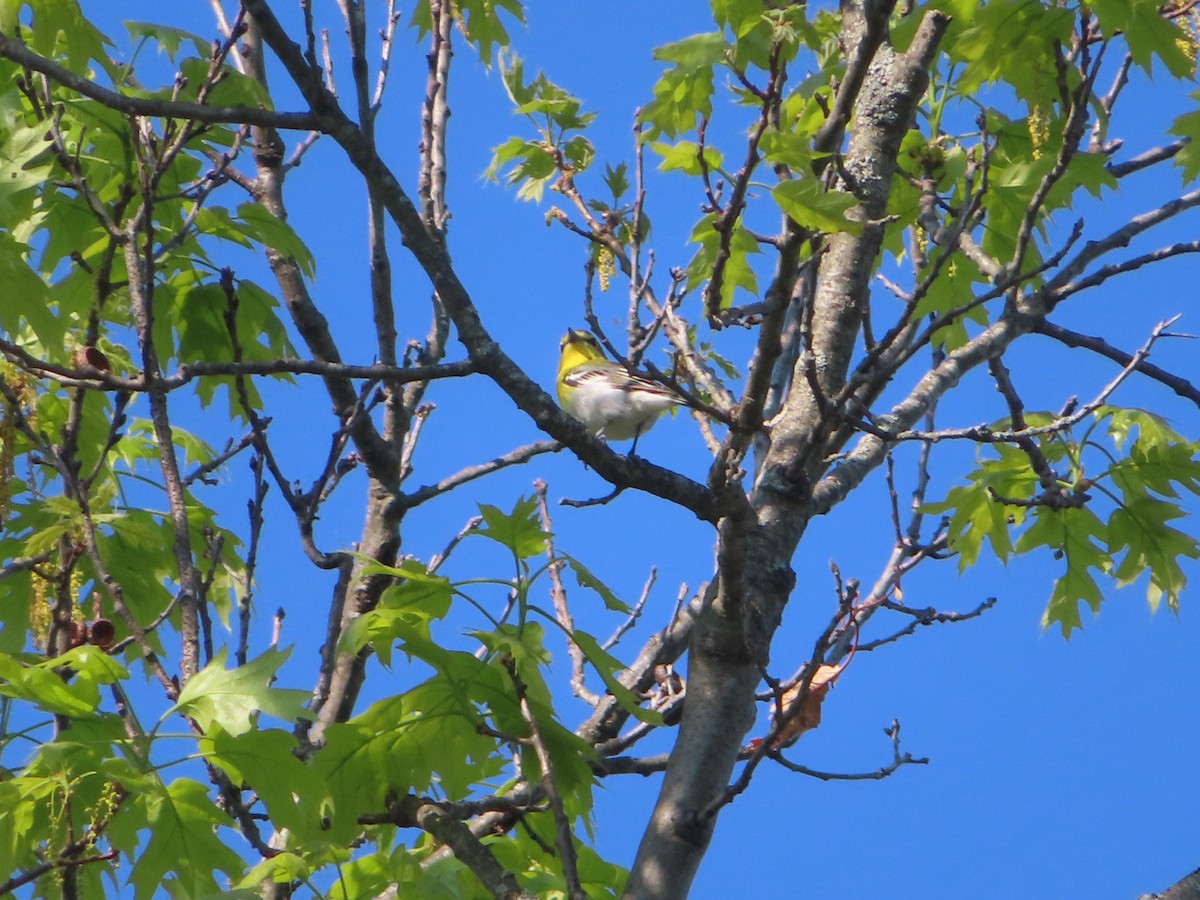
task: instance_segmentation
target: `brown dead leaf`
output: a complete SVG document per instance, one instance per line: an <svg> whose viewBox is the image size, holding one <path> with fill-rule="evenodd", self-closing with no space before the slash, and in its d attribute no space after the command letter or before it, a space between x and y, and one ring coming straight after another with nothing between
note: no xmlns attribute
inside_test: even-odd
<svg viewBox="0 0 1200 900"><path fill-rule="evenodd" d="M808 693L801 704L797 705L800 692L801 682L794 686L784 693L781 702L783 713L783 725L772 740L772 748L777 749L791 745L804 733L819 726L821 719L821 706L826 695L842 671L838 666L823 665L818 668L811 681ZM773 713L772 722L777 717Z"/></svg>

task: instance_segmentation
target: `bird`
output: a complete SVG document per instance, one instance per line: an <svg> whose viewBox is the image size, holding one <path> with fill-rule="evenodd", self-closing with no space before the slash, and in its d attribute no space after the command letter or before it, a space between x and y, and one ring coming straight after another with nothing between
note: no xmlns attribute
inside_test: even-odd
<svg viewBox="0 0 1200 900"><path fill-rule="evenodd" d="M684 404L684 399L663 385L629 372L621 365L606 358L596 338L587 332L569 328L560 343L560 360L556 383L559 402L563 409L586 425L593 433L610 441L634 440L628 455L633 456L639 436L649 429L663 412L669 408Z"/></svg>

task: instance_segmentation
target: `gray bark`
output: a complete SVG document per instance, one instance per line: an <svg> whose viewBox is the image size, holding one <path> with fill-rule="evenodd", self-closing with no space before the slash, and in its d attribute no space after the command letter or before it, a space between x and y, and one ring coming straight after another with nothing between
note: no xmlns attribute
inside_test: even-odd
<svg viewBox="0 0 1200 900"><path fill-rule="evenodd" d="M1200 900L1200 869L1197 869L1162 893L1140 895L1139 900Z"/></svg>
<svg viewBox="0 0 1200 900"><path fill-rule="evenodd" d="M771 444L750 496L749 509L721 521L716 593L699 622L689 650L688 699L676 743L652 819L642 841L625 894L628 898L685 898L711 838L718 811L744 737L755 718L754 694L768 659L770 643L796 582L790 563L815 508L812 494L838 436L840 421L827 421L821 410L845 382L856 343L882 236L882 218L900 144L928 82L927 70L947 21L941 14L929 14L908 52L897 53L883 36L868 67L854 106L855 130L843 165L854 183L846 186L860 201L854 215L864 226L860 232L833 235L820 267L811 321L811 362L801 354L790 392L773 427ZM891 3L843 2L843 46L848 52L884 30ZM815 365L820 398L802 367Z"/></svg>

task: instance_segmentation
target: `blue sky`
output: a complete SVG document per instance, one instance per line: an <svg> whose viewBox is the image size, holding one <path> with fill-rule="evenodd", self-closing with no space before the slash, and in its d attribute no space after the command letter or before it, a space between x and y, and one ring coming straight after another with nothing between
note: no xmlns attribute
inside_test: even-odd
<svg viewBox="0 0 1200 900"><path fill-rule="evenodd" d="M891 759L884 727L899 718L906 751L932 760L880 782L822 783L764 764L751 789L724 812L692 895L698 898L750 897L875 898L1128 898L1167 886L1200 864L1200 773L1194 761L1200 734L1200 621L1187 594L1180 615L1148 613L1142 585L1106 590L1107 604L1069 643L1038 624L1058 565L1049 555L1017 559L1008 569L986 562L960 578L952 561L920 571L904 585L908 603L964 611L995 595L998 605L977 621L932 627L896 645L857 657L825 703L823 724L788 753L815 770L873 771ZM551 386L561 332L582 323L583 245L543 223L544 211L481 179L492 148L513 134L530 134L509 111L501 82L460 48L452 77L450 239L454 259L490 330L534 377ZM630 158L632 110L647 100L658 69L650 48L710 27L705 4L555 2L533 4L527 27L513 26L514 44L530 71L541 69L601 114L593 139L601 162ZM644 623L664 623L681 582L696 587L712 574L712 534L688 515L632 494L604 508L554 512L558 542L631 600L654 565L659 575ZM364 200L332 142L322 141L291 179L291 222L317 256L315 291L344 347L363 347L360 362L370 362ZM827 622L832 600L829 560L869 585L891 548L885 493L878 478L832 515L813 524L794 560L800 583L774 649L777 674L789 675L812 646L814 624ZM496 389L473 382L439 384L429 395L438 404L415 461L421 484L539 437ZM1178 331L1200 331L1194 296L1195 262L1173 261L1075 299L1060 321L1134 350L1162 317L1184 312ZM404 550L423 559L438 551L482 502L508 508L541 477L555 496L593 496L605 486L564 453L479 483L416 512L407 525ZM259 608L288 607L283 640L297 643L289 671L299 680L312 661L330 587L301 561L280 508L268 560L260 569ZM1085 399L1116 372L1114 367L1033 337L1013 358L1014 376L1034 407L1058 408L1072 392ZM424 51L410 31L400 37L382 127L393 169L413 191ZM598 847L610 860L630 864L659 781L628 776L597 791ZM649 199L659 270L686 263L692 252L685 244L702 198L684 176L655 176ZM1162 72L1155 85L1134 84L1111 131L1129 138L1128 154L1160 142L1164 123L1190 106ZM84 2L85 11L120 42L116 18L163 20L211 36L206 4ZM639 446L640 453L702 479L709 462L692 422L682 416L660 424ZM302 402L279 388L265 393L286 399L271 432L291 436L283 460L306 479L318 463L308 458L307 410L327 408L314 381ZM395 243L393 259L403 334L423 334L427 284ZM1174 174L1141 179L1132 197L1109 197L1083 212L1091 223L1156 205L1179 188ZM319 541L332 550L357 539L361 482L350 481L321 519ZM1200 435L1200 417L1159 386L1131 382L1114 402L1161 409L1186 436ZM976 377L945 408L944 424L972 424L1002 415L990 384ZM1185 376L1196 377L1194 342L1165 343L1153 359ZM455 578L497 573L487 549L466 547L453 566ZM938 495L968 471L970 454L955 449L934 466ZM581 624L605 635L616 623L588 610L585 594L574 592ZM625 308L623 286L599 302L602 318L615 323ZM1195 236L1194 216L1153 240L1155 246ZM316 4L335 42L342 33L334 4ZM568 725L583 717L584 707L564 695L559 707ZM245 260L237 273L270 284L265 270ZM734 335L726 355L740 362L747 339ZM472 430L463 433L457 407L472 404ZM403 675L376 676L382 692ZM277 4L280 15L296 17L294 4ZM225 476L237 485L242 465Z"/></svg>

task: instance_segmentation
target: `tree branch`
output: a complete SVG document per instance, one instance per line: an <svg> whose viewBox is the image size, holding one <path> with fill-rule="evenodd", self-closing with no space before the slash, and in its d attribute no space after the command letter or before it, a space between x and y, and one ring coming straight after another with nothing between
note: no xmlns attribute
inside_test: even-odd
<svg viewBox="0 0 1200 900"><path fill-rule="evenodd" d="M1099 337L1091 336L1072 331L1047 320L1042 320L1035 329L1036 332L1052 338L1069 347L1087 349L1126 367L1133 363L1133 370L1165 385L1178 395L1200 406L1200 391L1188 381L1144 360L1135 360L1135 355L1117 349Z"/></svg>
<svg viewBox="0 0 1200 900"><path fill-rule="evenodd" d="M318 128L318 118L308 113L276 112L260 108L244 107L225 107L206 104L133 97L103 87L30 50L20 39L0 34L0 56L41 74L77 93L127 115L168 118L213 124L245 124L290 130L312 130Z"/></svg>

